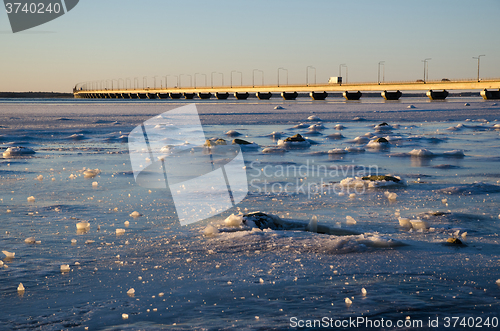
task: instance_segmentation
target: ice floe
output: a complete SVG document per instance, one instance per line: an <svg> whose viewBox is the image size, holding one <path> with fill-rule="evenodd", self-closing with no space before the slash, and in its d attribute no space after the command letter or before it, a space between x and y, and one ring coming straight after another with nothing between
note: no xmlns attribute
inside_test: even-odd
<svg viewBox="0 0 500 331"><path fill-rule="evenodd" d="M235 137L243 135L241 133L234 130L230 130L225 133L225 134L230 137Z"/></svg>
<svg viewBox="0 0 500 331"><path fill-rule="evenodd" d="M35 151L33 149L26 147L18 146L16 147L10 147L4 152L3 153L3 157L6 158L20 156L24 156L31 155L35 154Z"/></svg>
<svg viewBox="0 0 500 331"><path fill-rule="evenodd" d="M278 146L281 146L287 149L298 149L309 148L311 144L308 140L304 139L300 134L296 134L295 136L289 137L285 139L281 139L277 141Z"/></svg>
<svg viewBox="0 0 500 331"><path fill-rule="evenodd" d="M476 182L471 184L463 184L437 190L437 192L445 194L454 195L475 195L495 193L500 193L500 186L488 183L480 182Z"/></svg>
<svg viewBox="0 0 500 331"><path fill-rule="evenodd" d="M11 259L15 258L15 252L11 252L4 250L2 250L2 252L5 256L7 258Z"/></svg>

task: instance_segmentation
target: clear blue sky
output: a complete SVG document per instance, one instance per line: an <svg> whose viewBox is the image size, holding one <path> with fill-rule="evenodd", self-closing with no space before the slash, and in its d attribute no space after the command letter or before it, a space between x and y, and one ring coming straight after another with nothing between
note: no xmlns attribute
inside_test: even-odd
<svg viewBox="0 0 500 331"><path fill-rule="evenodd" d="M205 73L210 81L210 72L223 72L228 85L231 70L243 71L243 84L251 84L253 69L264 70L266 84L276 84L278 67L289 69L289 83L304 83L307 66L312 65L317 69L317 82L326 82L329 76L338 76L339 63L347 63L350 82L377 81L378 61L385 61L385 81L412 80L423 78L423 59L429 58L429 79L454 78L474 78L477 74L477 61L471 57L486 54L481 59L481 77L500 77L500 46L498 34L500 30L500 0L419 0L354 0L346 1L326 0L308 1L286 0L219 1L119 0L82 0L73 10L58 19L24 32L12 34L5 10L0 12L0 91L70 91L76 83L84 81L138 77L142 85L143 76L147 76L151 87L155 74L159 76L186 74ZM198 85L203 85L205 79L198 74ZM189 77L183 76L183 85L189 84ZM234 75L234 81L239 84L239 77ZM311 70L310 82L314 79Z"/></svg>

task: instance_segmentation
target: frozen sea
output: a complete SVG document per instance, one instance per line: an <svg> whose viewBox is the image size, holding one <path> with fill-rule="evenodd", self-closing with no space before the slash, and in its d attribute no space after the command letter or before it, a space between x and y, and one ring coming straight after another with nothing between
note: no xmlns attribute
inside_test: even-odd
<svg viewBox="0 0 500 331"><path fill-rule="evenodd" d="M499 327L500 314L500 145L500 104L472 97L433 102L423 98L405 98L393 103L367 98L361 102L325 101L203 101L196 104L206 138L235 139L226 134L232 129L241 135L237 137L258 144L257 148L243 150L250 192L238 206L208 219L181 227L171 195L165 190L144 188L135 183L129 156L128 135L132 129L152 117L188 103L179 101L45 100L0 99L0 250L16 254L13 258L0 253L0 330L264 330L313 329L322 326L346 326L345 321L360 319L358 327L390 330L457 329L473 326ZM308 225L315 216L319 227L331 234L293 229L262 229L228 225L224 220L232 214L258 212L275 215L287 222ZM308 146L276 150L278 140L298 134L308 139ZM401 179L400 183L371 183L357 178L366 175L392 175ZM36 154L19 156L1 155L16 145L32 149ZM89 222L88 230L76 231L78 222ZM446 243L451 238L459 239L461 244ZM61 265L69 265L69 272L61 272ZM382 144L369 143L383 136ZM87 169L100 169L89 176ZM207 228L216 233L206 236ZM21 282L26 290L17 291ZM136 210L141 216L129 216ZM24 242L32 237L36 243Z"/></svg>

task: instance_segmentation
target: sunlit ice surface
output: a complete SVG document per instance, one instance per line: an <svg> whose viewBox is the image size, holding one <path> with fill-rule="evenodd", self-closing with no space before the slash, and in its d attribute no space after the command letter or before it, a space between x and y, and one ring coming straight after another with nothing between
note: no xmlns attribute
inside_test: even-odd
<svg viewBox="0 0 500 331"><path fill-rule="evenodd" d="M373 318L427 320L432 316L497 317L500 288L495 282L500 278L499 219L500 176L498 170L500 138L496 120L500 106L474 98L432 103L418 99L393 103L294 102L244 103L201 103L197 105L206 138L224 138L229 145L236 138L255 143L258 147L242 148L249 187L248 197L234 207L211 218L185 226L180 226L171 193L166 189L148 189L135 184L127 144L130 131L148 119L180 104L168 103L94 103L86 101L46 102L2 102L0 114L0 251L15 252L13 259L1 253L0 280L0 324L7 329L167 329L253 329L290 327L290 318L311 319L367 316ZM276 230L242 226L232 227L224 220L232 214L258 212L279 216L286 226ZM279 148L278 141L298 134L310 143ZM370 175L400 177L401 184L360 179ZM36 154L2 155L10 146L30 148ZM451 238L459 239L462 245L446 243ZM193 198L193 210L202 195ZM222 155L213 162L228 162ZM26 290L17 291L21 282ZM318 224L310 226L313 216Z"/></svg>

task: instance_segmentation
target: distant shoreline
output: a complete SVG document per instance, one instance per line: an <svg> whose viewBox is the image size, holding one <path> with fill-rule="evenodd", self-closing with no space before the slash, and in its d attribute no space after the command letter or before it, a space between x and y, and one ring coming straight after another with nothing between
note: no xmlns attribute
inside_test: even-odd
<svg viewBox="0 0 500 331"><path fill-rule="evenodd" d="M0 92L0 98L74 98L74 97L73 93L55 92Z"/></svg>

